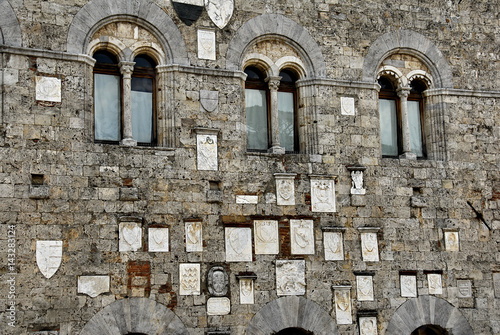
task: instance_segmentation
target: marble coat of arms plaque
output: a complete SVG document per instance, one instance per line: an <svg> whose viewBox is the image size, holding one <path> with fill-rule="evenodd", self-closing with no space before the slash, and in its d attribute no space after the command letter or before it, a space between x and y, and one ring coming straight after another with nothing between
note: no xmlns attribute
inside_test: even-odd
<svg viewBox="0 0 500 335"><path fill-rule="evenodd" d="M360 335L376 335L378 334L377 327L377 321L376 317L359 317L359 323Z"/></svg>
<svg viewBox="0 0 500 335"><path fill-rule="evenodd" d="M235 228L225 227L226 262L238 262L244 261L252 262L252 253L251 228Z"/></svg>
<svg viewBox="0 0 500 335"><path fill-rule="evenodd" d="M202 222L185 222L185 229L186 251L189 252L199 252L203 251L202 228Z"/></svg>
<svg viewBox="0 0 500 335"><path fill-rule="evenodd" d="M217 135L201 134L197 134L197 162L198 170L207 170L216 171L218 170L217 151Z"/></svg>
<svg viewBox="0 0 500 335"><path fill-rule="evenodd" d="M335 193L335 183L334 179L315 179L311 178L311 210L314 212L336 212Z"/></svg>
<svg viewBox="0 0 500 335"><path fill-rule="evenodd" d="M428 282L429 294L435 294L439 295L443 293L442 286L442 278L441 274L437 273L428 273L427 276Z"/></svg>
<svg viewBox="0 0 500 335"><path fill-rule="evenodd" d="M228 23L232 16L234 9L234 0L205 0L205 7L210 18L213 22L219 29L223 29Z"/></svg>
<svg viewBox="0 0 500 335"><path fill-rule="evenodd" d="M332 261L340 260L344 260L343 237L343 232L324 232L323 234L324 244L325 260L334 260Z"/></svg>
<svg viewBox="0 0 500 335"><path fill-rule="evenodd" d="M200 295L200 264L196 263L185 263L183 264L179 264L179 295Z"/></svg>
<svg viewBox="0 0 500 335"><path fill-rule="evenodd" d="M272 220L254 220L254 236L255 254L278 254L279 252L278 225L278 221Z"/></svg>
<svg viewBox="0 0 500 335"><path fill-rule="evenodd" d="M278 296L295 295L304 295L306 286L305 277L305 260L276 260L276 288Z"/></svg>
<svg viewBox="0 0 500 335"><path fill-rule="evenodd" d="M379 260L378 244L377 233L373 232L367 232L365 233L361 233L361 241L362 253L363 261L367 261L378 262Z"/></svg>
<svg viewBox="0 0 500 335"><path fill-rule="evenodd" d="M352 307L350 295L350 288L334 288L335 303L335 307L337 324L352 324Z"/></svg>
<svg viewBox="0 0 500 335"><path fill-rule="evenodd" d="M293 218L290 222L290 233L291 253L296 255L301 254L305 255L308 254L314 254L315 250L314 231L314 225L312 220L293 220Z"/></svg>
<svg viewBox="0 0 500 335"><path fill-rule="evenodd" d="M276 186L276 197L277 205L283 206L288 205L295 205L295 178L296 174L289 174L281 173L279 174L275 174Z"/></svg>
<svg viewBox="0 0 500 335"><path fill-rule="evenodd" d="M357 300L360 301L373 301L374 299L373 286L373 277L371 276L356 276L357 292Z"/></svg>
<svg viewBox="0 0 500 335"><path fill-rule="evenodd" d="M401 296L404 297L417 297L417 291L416 276L414 275L401 275L400 277L401 291Z"/></svg>
<svg viewBox="0 0 500 335"><path fill-rule="evenodd" d="M240 304L254 304L254 280L250 278L242 278L239 283L240 291Z"/></svg>
<svg viewBox="0 0 500 335"><path fill-rule="evenodd" d="M148 252L169 252L169 228L148 228Z"/></svg>
<svg viewBox="0 0 500 335"><path fill-rule="evenodd" d="M139 250L142 246L142 229L140 223L136 222L121 222L119 226L119 252L135 251Z"/></svg>
<svg viewBox="0 0 500 335"><path fill-rule="evenodd" d="M63 243L62 241L46 240L40 240L36 242L36 260L38 267L40 271L45 277L49 279L56 273L60 266L62 261L62 251Z"/></svg>

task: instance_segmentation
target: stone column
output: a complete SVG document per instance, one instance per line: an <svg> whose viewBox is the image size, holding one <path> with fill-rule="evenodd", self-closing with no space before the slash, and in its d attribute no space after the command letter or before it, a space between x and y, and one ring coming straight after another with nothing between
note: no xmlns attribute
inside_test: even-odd
<svg viewBox="0 0 500 335"><path fill-rule="evenodd" d="M134 68L135 62L123 62L123 61L119 63L120 69L122 75L123 87L123 137L121 143L122 145L133 146L137 145L137 141L134 140L132 134L132 122L131 99L131 77Z"/></svg>
<svg viewBox="0 0 500 335"><path fill-rule="evenodd" d="M279 124L278 103L278 88L280 83L281 77L277 76L271 76L266 79L268 83L270 91L270 124L269 128L271 133L271 147L268 151L272 153L283 154L285 153L285 149L280 146Z"/></svg>
<svg viewBox="0 0 500 335"><path fill-rule="evenodd" d="M408 120L408 116L407 99L410 92L410 87L401 87L397 92L399 99L400 97L401 115L401 119L403 152L400 158L412 159L416 159L416 154L411 152L410 138L409 125Z"/></svg>

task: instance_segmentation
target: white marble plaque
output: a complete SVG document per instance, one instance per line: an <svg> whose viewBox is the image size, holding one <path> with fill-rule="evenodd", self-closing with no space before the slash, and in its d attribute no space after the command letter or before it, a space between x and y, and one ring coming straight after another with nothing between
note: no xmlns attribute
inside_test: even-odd
<svg viewBox="0 0 500 335"><path fill-rule="evenodd" d="M52 277L60 267L62 260L62 252L63 242L55 240L40 240L36 242L36 261L39 269L42 274L48 279Z"/></svg>
<svg viewBox="0 0 500 335"><path fill-rule="evenodd" d="M444 233L445 239L445 243L446 251L459 251L459 233L456 231L445 231Z"/></svg>
<svg viewBox="0 0 500 335"><path fill-rule="evenodd" d="M199 252L203 251L202 228L202 222L185 222L186 248L186 252Z"/></svg>
<svg viewBox="0 0 500 335"><path fill-rule="evenodd" d="M205 0L205 7L209 16L213 22L219 29L223 29L229 21L233 13L234 9L234 0Z"/></svg>
<svg viewBox="0 0 500 335"><path fill-rule="evenodd" d="M169 252L169 228L148 228L148 248L149 252Z"/></svg>
<svg viewBox="0 0 500 335"><path fill-rule="evenodd" d="M373 286L373 277L368 275L369 276L356 276L357 292L357 300L360 301L373 301L374 299Z"/></svg>
<svg viewBox="0 0 500 335"><path fill-rule="evenodd" d="M216 113L218 112L218 91L217 91L200 90L200 102L201 112L205 112Z"/></svg>
<svg viewBox="0 0 500 335"><path fill-rule="evenodd" d="M49 77L35 76L36 88L36 100L39 101L57 102L61 102L61 79L53 77Z"/></svg>
<svg viewBox="0 0 500 335"><path fill-rule="evenodd" d="M429 273L428 275L427 273L429 292L429 294L435 294L439 295L443 293L442 288L442 278L441 274L435 273Z"/></svg>
<svg viewBox="0 0 500 335"><path fill-rule="evenodd" d="M227 227L225 230L226 259L227 262L246 262L244 261L252 262L252 253L251 228L231 228Z"/></svg>
<svg viewBox="0 0 500 335"><path fill-rule="evenodd" d="M335 304L336 316L337 324L352 324L352 307L350 295L350 289L334 289L335 300Z"/></svg>
<svg viewBox="0 0 500 335"><path fill-rule="evenodd" d="M253 279L249 278L241 278L240 281L240 304L254 304L254 283Z"/></svg>
<svg viewBox="0 0 500 335"><path fill-rule="evenodd" d="M323 232L324 242L325 260L344 260L343 237L343 232Z"/></svg>
<svg viewBox="0 0 500 335"><path fill-rule="evenodd" d="M278 224L278 221L272 220L254 220L254 236L255 254L278 254L279 252Z"/></svg>
<svg viewBox="0 0 500 335"><path fill-rule="evenodd" d="M197 158L198 170L207 170L216 171L218 170L217 153L217 135L201 134L197 134Z"/></svg>
<svg viewBox="0 0 500 335"><path fill-rule="evenodd" d="M352 171L351 172L351 177L352 181L351 194L359 195L363 195L367 192L366 191L363 186L364 181L363 180L363 171L358 170L354 170Z"/></svg>
<svg viewBox="0 0 500 335"><path fill-rule="evenodd" d="M78 276L78 293L86 294L93 298L94 298L103 293L109 292L110 288L110 276Z"/></svg>
<svg viewBox="0 0 500 335"><path fill-rule="evenodd" d="M258 202L258 196L256 195L236 195L236 203L239 204L257 204Z"/></svg>
<svg viewBox="0 0 500 335"><path fill-rule="evenodd" d="M180 284L179 293L181 295L200 295L200 264L188 263L179 264L179 286Z"/></svg>
<svg viewBox="0 0 500 335"><path fill-rule="evenodd" d="M417 293L416 276L414 275L401 275L400 277L401 291L401 296L404 297L417 297Z"/></svg>
<svg viewBox="0 0 500 335"><path fill-rule="evenodd" d="M457 280L457 288L458 294L456 295L460 298L471 298L472 296L472 287L471 280Z"/></svg>
<svg viewBox="0 0 500 335"><path fill-rule="evenodd" d="M277 204L282 206L287 205L295 205L295 189L294 185L295 181L295 174L292 175L288 174L275 174L276 184L276 196Z"/></svg>
<svg viewBox="0 0 500 335"><path fill-rule="evenodd" d="M142 231L140 223L134 222L121 222L119 226L119 232L120 236L119 241L119 252L135 251L139 250L142 246Z"/></svg>
<svg viewBox="0 0 500 335"><path fill-rule="evenodd" d="M295 295L304 295L306 286L305 277L305 260L276 260L276 288L278 296Z"/></svg>
<svg viewBox="0 0 500 335"><path fill-rule="evenodd" d="M176 2L184 4L188 4L196 6L204 6L204 0L176 0L173 2Z"/></svg>
<svg viewBox="0 0 500 335"><path fill-rule="evenodd" d="M210 315L228 315L230 312L230 299L226 297L212 297L207 300L207 314Z"/></svg>
<svg viewBox="0 0 500 335"><path fill-rule="evenodd" d="M373 261L371 262L379 261L378 244L377 233L373 232L368 232L366 233L361 233L361 239L362 253L363 261Z"/></svg>
<svg viewBox="0 0 500 335"><path fill-rule="evenodd" d="M354 98L350 97L341 97L341 114L344 115L355 115L355 102Z"/></svg>
<svg viewBox="0 0 500 335"><path fill-rule="evenodd" d="M377 321L376 317L359 317L359 319L360 335L376 335L378 334L377 327Z"/></svg>
<svg viewBox="0 0 500 335"><path fill-rule="evenodd" d="M290 233L291 249L291 253L297 255L314 254L315 249L314 232L314 227L313 220L290 220Z"/></svg>
<svg viewBox="0 0 500 335"><path fill-rule="evenodd" d="M216 60L216 36L215 31L211 30L207 30L199 29L198 32L198 58L212 60Z"/></svg>
<svg viewBox="0 0 500 335"><path fill-rule="evenodd" d="M311 179L311 196L312 212L336 212L335 195L335 184L333 179Z"/></svg>

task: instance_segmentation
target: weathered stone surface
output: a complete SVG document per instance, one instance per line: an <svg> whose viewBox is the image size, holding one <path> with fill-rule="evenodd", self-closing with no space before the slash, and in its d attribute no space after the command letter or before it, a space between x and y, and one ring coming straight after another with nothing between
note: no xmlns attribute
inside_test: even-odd
<svg viewBox="0 0 500 335"><path fill-rule="evenodd" d="M109 292L110 286L110 280L109 276L78 276L78 293L82 293L94 298L103 293Z"/></svg>

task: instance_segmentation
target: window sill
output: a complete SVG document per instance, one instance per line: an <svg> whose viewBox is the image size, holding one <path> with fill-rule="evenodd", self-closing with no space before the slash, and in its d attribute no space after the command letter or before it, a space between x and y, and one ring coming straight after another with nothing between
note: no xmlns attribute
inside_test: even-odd
<svg viewBox="0 0 500 335"><path fill-rule="evenodd" d="M151 150L152 151L156 151L173 152L177 149L176 148L164 147L155 146L137 145L132 146L130 145L124 145L117 143L112 143L94 142L95 145L97 145L101 146L105 148L112 148L129 149L145 151Z"/></svg>

